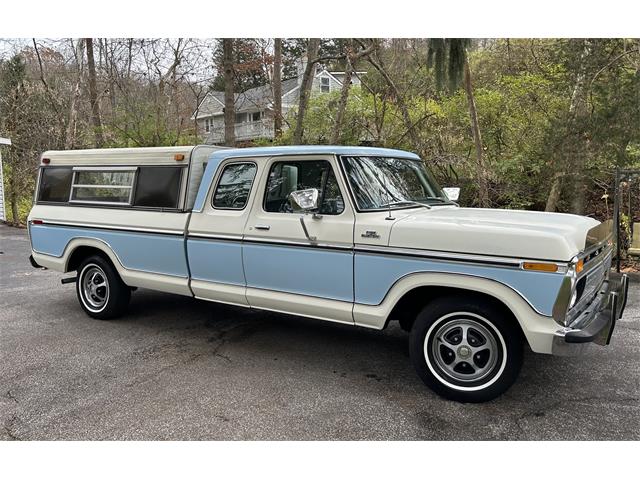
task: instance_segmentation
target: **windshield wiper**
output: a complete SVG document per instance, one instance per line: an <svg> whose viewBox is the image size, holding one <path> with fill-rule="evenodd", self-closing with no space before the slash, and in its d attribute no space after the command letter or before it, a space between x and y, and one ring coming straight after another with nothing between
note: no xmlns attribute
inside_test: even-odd
<svg viewBox="0 0 640 480"><path fill-rule="evenodd" d="M456 202L446 199L444 199L440 197L427 197L423 200L428 201L436 201L441 202L437 205L453 205L458 206L460 205Z"/></svg>
<svg viewBox="0 0 640 480"><path fill-rule="evenodd" d="M415 206L424 207L430 209L431 207L432 206L426 204L414 201L410 201L404 200L405 201L400 201L392 202L385 204L382 205L378 208L387 208L397 206L404 206L402 205L411 206Z"/></svg>

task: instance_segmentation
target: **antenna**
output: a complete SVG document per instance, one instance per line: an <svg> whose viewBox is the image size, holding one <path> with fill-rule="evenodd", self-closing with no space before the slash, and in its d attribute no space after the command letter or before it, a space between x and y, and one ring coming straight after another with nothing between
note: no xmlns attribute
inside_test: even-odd
<svg viewBox="0 0 640 480"><path fill-rule="evenodd" d="M383 186L386 193L388 210L388 216L384 219L387 220L395 220L391 213L392 209L391 208L390 193L388 187L387 189L386 180L386 176L383 171Z"/></svg>

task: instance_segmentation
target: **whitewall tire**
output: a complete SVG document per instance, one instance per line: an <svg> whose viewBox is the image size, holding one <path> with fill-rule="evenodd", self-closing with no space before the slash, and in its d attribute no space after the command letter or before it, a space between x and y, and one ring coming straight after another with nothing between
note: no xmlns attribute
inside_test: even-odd
<svg viewBox="0 0 640 480"><path fill-rule="evenodd" d="M488 401L502 394L513 384L521 368L523 352L523 342L522 335L516 320L506 309L499 305L481 298L466 298L454 296L434 300L421 311L413 324L410 336L410 355L417 372L426 385L443 397L461 402L481 402Z"/></svg>

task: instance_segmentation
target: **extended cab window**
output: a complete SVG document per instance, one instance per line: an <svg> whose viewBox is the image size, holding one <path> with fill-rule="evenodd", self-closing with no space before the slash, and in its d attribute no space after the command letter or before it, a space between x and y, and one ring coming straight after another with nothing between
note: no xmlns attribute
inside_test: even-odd
<svg viewBox="0 0 640 480"><path fill-rule="evenodd" d="M105 203L130 204L133 184L135 173L135 168L126 168L124 169L106 169L102 170L90 169L74 169L74 176L72 185L70 202L92 203Z"/></svg>
<svg viewBox="0 0 640 480"><path fill-rule="evenodd" d="M73 172L71 167L48 167L42 169L38 198L38 201L49 202L68 202L69 196Z"/></svg>
<svg viewBox="0 0 640 480"><path fill-rule="evenodd" d="M223 209L242 209L246 206L257 168L255 164L247 162L245 163L236 163L225 166L212 200L212 204L214 208Z"/></svg>
<svg viewBox="0 0 640 480"><path fill-rule="evenodd" d="M289 200L290 193L297 190L316 188L319 192L319 206L318 213L326 215L336 215L344 212L344 201L331 164L325 160L318 161L286 161L274 163L270 171L265 194L264 209L268 212L293 213L293 209Z"/></svg>

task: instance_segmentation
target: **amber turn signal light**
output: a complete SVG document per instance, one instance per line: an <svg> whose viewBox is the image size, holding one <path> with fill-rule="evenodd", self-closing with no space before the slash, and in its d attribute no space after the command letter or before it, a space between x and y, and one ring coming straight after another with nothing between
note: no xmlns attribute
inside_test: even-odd
<svg viewBox="0 0 640 480"><path fill-rule="evenodd" d="M524 262L523 265L523 269L527 270L531 270L547 272L558 272L558 264L546 263Z"/></svg>
<svg viewBox="0 0 640 480"><path fill-rule="evenodd" d="M577 274L578 273L582 272L584 268L584 260L582 259L580 259L576 264L575 270Z"/></svg>
<svg viewBox="0 0 640 480"><path fill-rule="evenodd" d="M175 154L174 156L174 160L179 161L183 161L185 157L184 154Z"/></svg>

